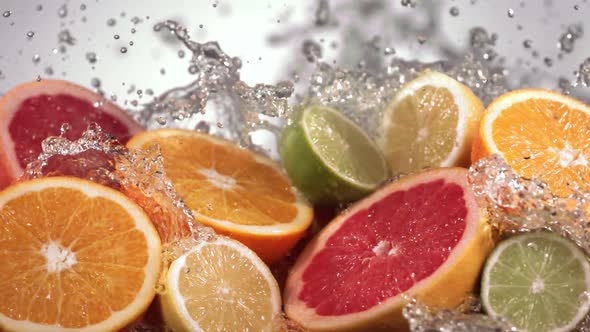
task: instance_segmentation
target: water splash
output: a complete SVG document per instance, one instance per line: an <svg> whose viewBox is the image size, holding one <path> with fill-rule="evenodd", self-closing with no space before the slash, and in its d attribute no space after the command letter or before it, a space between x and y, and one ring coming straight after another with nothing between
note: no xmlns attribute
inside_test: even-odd
<svg viewBox="0 0 590 332"><path fill-rule="evenodd" d="M403 310L403 315L408 321L411 332L512 332L516 332L517 330L501 319L495 319L481 313L481 306L478 300L474 298L468 298L459 308L452 310L434 310L413 299L410 300Z"/></svg>
<svg viewBox="0 0 590 332"><path fill-rule="evenodd" d="M164 243L188 236L192 233L201 232L200 226L195 223L192 214L174 190L164 170L162 157L157 146L150 147L144 151L134 150L129 150L115 139L94 125L90 127L76 140L69 140L65 136L69 126L63 125L61 136L47 137L42 144L42 151L37 160L28 165L22 179L32 179L47 176L56 176L65 175L83 178L117 189L129 197L142 207L153 222Z"/></svg>
<svg viewBox="0 0 590 332"><path fill-rule="evenodd" d="M469 172L468 180L481 206L487 209L490 215L490 222L498 229L503 232L526 231L544 229L558 233L576 242L586 253L590 255L590 221L588 217L590 193L584 192L572 187L572 193L566 197L554 196L546 184L536 179L528 179L518 176L506 162L500 156L494 155L481 159L472 165Z"/></svg>
<svg viewBox="0 0 590 332"><path fill-rule="evenodd" d="M290 109L287 101L293 92L293 85L286 80L275 85L259 84L252 87L240 80L241 59L226 54L216 42L199 43L192 40L187 29L175 21L164 21L153 26L156 32L169 33L179 40L191 54L188 68L188 72L194 76L194 80L185 86L174 88L157 97L155 101L145 106L139 115L140 122L149 127L164 123L173 126L175 121L187 119L195 115L204 114L207 107L215 110L216 122L223 124L223 131L218 131L228 138L238 141L243 145L253 147L250 135L258 129L275 128L263 117L280 118L286 118Z"/></svg>
<svg viewBox="0 0 590 332"><path fill-rule="evenodd" d="M567 53L571 53L574 49L575 41L583 37L583 27L578 24L574 24L567 27L567 31L560 37L558 44L558 48Z"/></svg>

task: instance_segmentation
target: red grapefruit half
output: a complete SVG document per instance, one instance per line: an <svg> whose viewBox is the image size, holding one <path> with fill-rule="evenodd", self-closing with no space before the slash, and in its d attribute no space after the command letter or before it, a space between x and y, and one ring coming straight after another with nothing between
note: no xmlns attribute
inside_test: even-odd
<svg viewBox="0 0 590 332"><path fill-rule="evenodd" d="M447 308L457 306L474 287L485 259L493 245L490 229L478 207L467 182L467 170L460 168L444 168L424 172L387 185L337 217L309 243L292 269L285 288L285 311L291 319L313 331L347 331L404 330L408 327L402 315L402 309L406 302L402 294L414 297L434 307Z"/></svg>
<svg viewBox="0 0 590 332"><path fill-rule="evenodd" d="M0 189L4 188L20 175L27 164L35 159L41 151L41 142L48 136L59 135L62 124L69 123L72 129L64 135L70 139L78 138L90 123L96 123L106 132L114 136L124 144L135 134L144 129L138 124L120 108L103 97L85 88L69 82L58 80L43 80L24 83L12 89L0 99Z"/></svg>

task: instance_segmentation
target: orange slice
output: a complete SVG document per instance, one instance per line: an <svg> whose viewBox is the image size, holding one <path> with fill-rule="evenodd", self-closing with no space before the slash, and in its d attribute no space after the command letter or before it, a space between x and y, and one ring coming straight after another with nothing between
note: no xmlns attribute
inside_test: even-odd
<svg viewBox="0 0 590 332"><path fill-rule="evenodd" d="M503 95L490 104L486 110L480 126L479 135L475 141L472 151L472 162L490 154L500 154L516 172L525 177L535 177L547 183L555 194L564 196L571 192L567 184L577 186L584 190L590 190L590 170L588 166L590 159L590 107L577 100L552 91L537 89L522 89Z"/></svg>
<svg viewBox="0 0 590 332"><path fill-rule="evenodd" d="M144 149L155 144L159 144L164 160L164 168L178 193L193 212L197 220L243 243L255 252L267 263L272 263L286 254L302 236L311 223L314 212L292 187L288 179L272 160L244 149L228 141L208 135L188 130L163 129L139 134L131 139L127 145L131 148Z"/></svg>
<svg viewBox="0 0 590 332"><path fill-rule="evenodd" d="M140 208L117 191L85 180L66 177L53 177L19 183L0 192L0 299L0 331L117 331L134 321L146 310L155 295L155 286L160 270L161 245L158 235L148 218Z"/></svg>

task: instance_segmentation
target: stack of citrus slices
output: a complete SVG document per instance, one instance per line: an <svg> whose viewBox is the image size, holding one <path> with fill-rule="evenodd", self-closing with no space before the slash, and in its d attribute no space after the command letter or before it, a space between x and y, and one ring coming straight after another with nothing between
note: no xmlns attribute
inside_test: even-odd
<svg viewBox="0 0 590 332"><path fill-rule="evenodd" d="M405 330L409 328L401 312L410 297L436 308L455 308L478 287L485 312L527 331L565 331L573 329L590 311L590 266L584 252L568 240L548 232L512 236L495 244L485 211L480 208L466 178L469 163L492 154L501 155L520 176L543 179L555 195L566 196L574 189L588 190L590 147L590 108L579 101L545 90L519 90L500 97L484 110L482 103L466 86L441 73L427 71L400 89L384 112L380 135L371 138L352 121L328 105L304 104L294 112L278 143L282 164L220 138L190 130L168 129L145 131L121 109L88 90L63 81L40 81L18 86L0 99L0 238L0 298L0 331L118 331L142 321L153 321L154 310L146 311L155 298L165 325L175 331L271 331L283 328L282 310L291 321L310 331L346 331ZM98 144L62 151L44 138L61 134L63 139L75 139L93 123L112 135L117 154L98 149ZM314 219L314 209L350 204L307 243L302 243ZM141 168L159 178L173 201L166 206L146 183L134 183L133 171ZM284 266L296 244L304 248L289 271L285 285L279 285L268 266ZM51 151L56 158L44 159L41 172L19 178L26 167L41 151ZM391 174L410 174L391 182ZM162 166L152 170L150 161Z"/></svg>

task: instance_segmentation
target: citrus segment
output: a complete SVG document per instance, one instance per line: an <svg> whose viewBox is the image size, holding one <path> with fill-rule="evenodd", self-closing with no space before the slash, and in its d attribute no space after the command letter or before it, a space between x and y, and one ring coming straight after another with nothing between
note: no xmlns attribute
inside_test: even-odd
<svg viewBox="0 0 590 332"><path fill-rule="evenodd" d="M123 195L111 189L87 181L63 177L56 177L23 182L10 187L0 193L0 258L3 262L0 266L0 327L7 331L64 331L75 328L85 331L115 331L134 321L149 305L155 294L154 286L160 270L160 243L158 235L142 210Z"/></svg>
<svg viewBox="0 0 590 332"><path fill-rule="evenodd" d="M62 125L68 123L70 130L64 135L70 139L77 138L92 123L97 123L104 130L125 143L131 136L142 130L141 126L128 116L124 111L101 96L80 86L65 81L55 80L45 80L38 82L30 82L17 86L0 98L0 188L4 187L20 175L27 164L36 159L41 151L41 143L46 137L59 135Z"/></svg>
<svg viewBox="0 0 590 332"><path fill-rule="evenodd" d="M555 194L563 196L570 192L569 186L578 186L583 190L590 190L588 161L590 160L590 131L587 125L590 121L590 107L573 99L548 90L528 89L516 91L503 95L489 105L482 120L478 140L474 145L472 157L473 161L490 154L500 154L516 172L527 178L535 177L547 183Z"/></svg>
<svg viewBox="0 0 590 332"><path fill-rule="evenodd" d="M519 329L525 331L570 331L585 317L590 309L590 300L587 293L590 289L590 265L584 253L573 243L554 234L543 232L516 236L502 242L489 257L485 267L482 279L482 302L487 313L495 317L502 317Z"/></svg>
<svg viewBox="0 0 590 332"><path fill-rule="evenodd" d="M347 202L359 199L369 194L388 177L389 173L386 162L378 148L362 130L351 121L337 111L327 107L317 105L313 105L297 110L292 117L290 125L286 127L281 138L280 151L283 164L294 184L314 203L331 204L341 202Z"/></svg>
<svg viewBox="0 0 590 332"><path fill-rule="evenodd" d="M165 281L166 290L161 296L163 315L167 323L176 331L271 331L274 318L280 312L281 302L278 286L267 266L251 250L239 243L229 239L219 238L211 242L202 242L174 261L168 270Z"/></svg>
<svg viewBox="0 0 590 332"><path fill-rule="evenodd" d="M128 143L131 148L146 148L154 144L159 144L164 161L164 168L176 190L188 206L195 214L197 220L214 228L218 231L242 242L252 249L266 262L272 262L284 255L303 234L312 221L313 211L298 195L292 188L288 179L271 160L243 149L228 141L192 131L166 129L139 134Z"/></svg>
<svg viewBox="0 0 590 332"><path fill-rule="evenodd" d="M466 180L466 169L450 168L430 171L407 177L381 189L335 219L308 245L296 263L287 281L285 292L285 311L289 317L311 330L338 331L361 329L369 330L382 328L397 329L407 328L401 312L404 304L403 293L416 297L434 307L449 308L458 305L473 288L484 260L492 245L490 230L478 208Z"/></svg>
<svg viewBox="0 0 590 332"><path fill-rule="evenodd" d="M417 171L427 167L468 166L472 142L475 135L478 122L483 112L482 103L467 87L442 73L426 71L418 77L402 87L384 113L384 118L379 143L393 172L408 172Z"/></svg>

